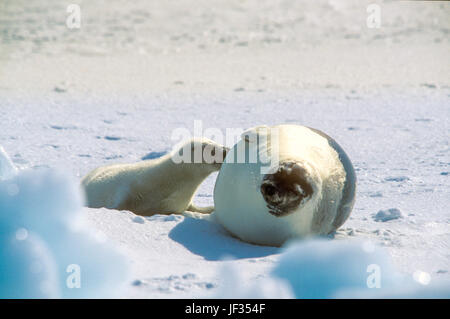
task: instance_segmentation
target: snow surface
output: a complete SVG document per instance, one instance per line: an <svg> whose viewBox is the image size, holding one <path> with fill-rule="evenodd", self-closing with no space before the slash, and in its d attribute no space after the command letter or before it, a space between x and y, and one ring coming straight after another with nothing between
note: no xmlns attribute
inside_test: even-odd
<svg viewBox="0 0 450 319"><path fill-rule="evenodd" d="M0 147L0 181L3 180L13 177L17 172L17 168L16 167L12 162L9 156L1 146Z"/></svg>
<svg viewBox="0 0 450 319"><path fill-rule="evenodd" d="M17 173L17 175L0 182L0 298L71 298L116 297L121 295L127 272L126 259L116 251L101 232L85 223L82 208L83 199L77 183L50 170L25 170ZM79 280L73 276L77 270L81 270Z"/></svg>
<svg viewBox="0 0 450 319"><path fill-rule="evenodd" d="M28 240L11 243L2 237L0 263L10 259L9 269L16 269L37 257L46 265L38 275L25 268L19 271L27 284L17 291L26 295L65 296L63 287L41 291L37 284L43 281L50 287L66 278L59 267L66 262L55 245L56 237L67 250L78 252L93 239L83 232L74 237L63 231L73 223L67 216L85 216L91 231L104 233L109 243L122 253L130 268L130 278L122 278L126 288L119 291L120 297L167 298L215 296L270 297L302 297L305 293L295 284L300 279L285 271L290 264L310 268L281 248L254 246L234 239L208 215L139 217L129 212L100 209L79 208L79 200L70 198L77 193L70 182L52 182L54 173L42 173L41 168L57 169L78 180L96 166L155 158L169 151L176 142L170 136L175 129L185 127L192 131L194 120L201 120L204 128L243 128L264 124L296 123L320 129L336 139L352 160L358 177L356 204L350 218L328 243L344 243L340 246L323 247L323 260L334 260L358 250L358 246L345 246L351 240L369 241L381 249L378 263L389 269L388 274L398 273L419 284L386 292L387 296L447 296L450 277L449 149L450 83L449 48L450 4L443 2L403 2L381 1L381 28L372 30L366 27L368 1L218 1L213 5L208 1L150 1L97 0L81 3L82 29L69 30L65 24L66 4L55 0L8 0L0 2L0 143L18 168L41 172L26 172L15 177L2 150L0 154L1 174L5 179L1 199L28 221ZM211 205L215 178L214 174L201 185L195 199L196 204ZM352 278L338 284L338 277L331 277L329 286L323 285L319 296L340 296L337 290L349 285ZM403 217L382 222L373 220L378 211L400 210ZM121 275L116 280L99 282L90 296L102 295L106 288L121 284ZM23 226L3 217L0 223L13 237ZM31 187L31 178L46 184L23 198L22 187ZM97 258L75 253L77 261L88 267ZM49 211L27 207L28 199L53 207ZM365 255L343 260L342 265L366 262ZM306 246L297 248L303 251L312 264L317 258ZM58 232L43 223L53 220L63 226ZM23 184L18 188L4 186L11 177ZM352 292L355 297L369 294L378 295L372 290ZM97 246L85 249L90 254L104 249ZM284 278L275 277L277 270L284 274ZM43 220L32 218L37 211ZM118 267L110 271L122 275ZM3 277L16 280L15 275Z"/></svg>
<svg viewBox="0 0 450 319"><path fill-rule="evenodd" d="M401 211L395 208L390 208L392 209L382 210L372 216L375 221L379 221L384 222L396 219L403 218Z"/></svg>

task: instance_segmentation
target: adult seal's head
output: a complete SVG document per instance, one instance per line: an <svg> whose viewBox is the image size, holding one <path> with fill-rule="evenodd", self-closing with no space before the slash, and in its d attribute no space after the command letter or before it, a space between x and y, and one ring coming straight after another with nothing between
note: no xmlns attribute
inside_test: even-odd
<svg viewBox="0 0 450 319"><path fill-rule="evenodd" d="M314 191L313 187L313 183L308 176L307 170L294 161L288 161L280 164L276 171L270 174L266 174L263 178L260 189L264 199L266 201L269 212L275 216L280 217L285 216L294 212L303 204L312 197Z"/></svg>
<svg viewBox="0 0 450 319"><path fill-rule="evenodd" d="M242 138L228 153L219 173L214 190L215 216L224 227L234 235L245 241L257 244L279 246L290 238L329 234L342 225L348 217L352 209L355 197L356 177L351 162L341 147L329 136L315 129L296 125L280 125L271 127L263 126L253 128L243 133Z"/></svg>

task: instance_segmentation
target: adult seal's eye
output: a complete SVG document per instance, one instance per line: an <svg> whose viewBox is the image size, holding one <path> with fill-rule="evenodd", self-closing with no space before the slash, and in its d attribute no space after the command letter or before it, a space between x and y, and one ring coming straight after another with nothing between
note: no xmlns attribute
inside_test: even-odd
<svg viewBox="0 0 450 319"><path fill-rule="evenodd" d="M276 188L270 185L266 185L264 186L263 187L263 193L269 196L273 196L275 194L276 190Z"/></svg>

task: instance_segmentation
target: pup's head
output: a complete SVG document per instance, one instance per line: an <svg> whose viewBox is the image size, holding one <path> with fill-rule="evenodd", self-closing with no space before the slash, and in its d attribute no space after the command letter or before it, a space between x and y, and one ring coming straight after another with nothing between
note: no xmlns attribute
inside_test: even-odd
<svg viewBox="0 0 450 319"><path fill-rule="evenodd" d="M269 210L269 213L277 217L285 216L292 213L312 199L317 189L317 182L313 172L308 168L296 162L288 161L280 164L274 173L265 175L261 184L260 189Z"/></svg>
<svg viewBox="0 0 450 319"><path fill-rule="evenodd" d="M226 147L206 138L194 138L181 144L176 147L172 156L172 160L176 163L182 164L203 165L207 165L214 171L219 170L226 156L229 149Z"/></svg>

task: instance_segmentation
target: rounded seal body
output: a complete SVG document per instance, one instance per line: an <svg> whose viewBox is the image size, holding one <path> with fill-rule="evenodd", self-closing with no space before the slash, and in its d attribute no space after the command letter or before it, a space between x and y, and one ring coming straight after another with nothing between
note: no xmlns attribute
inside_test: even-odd
<svg viewBox="0 0 450 319"><path fill-rule="evenodd" d="M263 126L250 129L242 134L242 138L228 153L217 178L214 191L215 217L230 233L245 241L262 245L281 246L287 239L317 235L325 235L334 231L343 224L348 217L354 204L356 184L356 176L351 162L341 147L331 138L318 130L298 125L279 125L270 127Z"/></svg>

